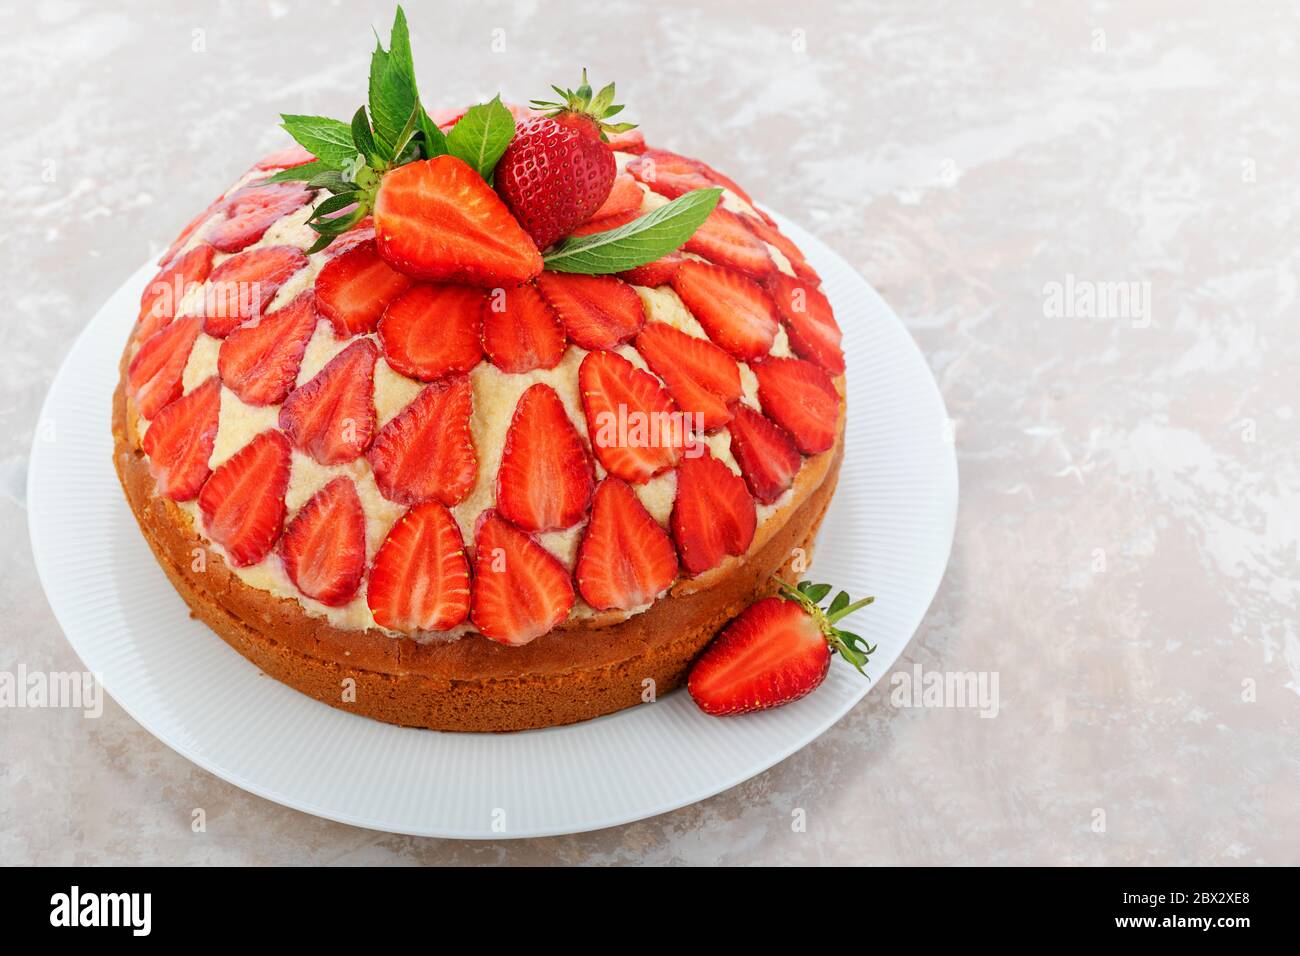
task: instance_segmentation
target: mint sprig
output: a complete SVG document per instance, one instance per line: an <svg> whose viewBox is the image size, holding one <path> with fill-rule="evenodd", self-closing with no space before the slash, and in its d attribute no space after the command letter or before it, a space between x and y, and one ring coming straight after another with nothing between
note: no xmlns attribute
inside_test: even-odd
<svg viewBox="0 0 1300 956"><path fill-rule="evenodd" d="M459 120L446 136L446 149L452 155L463 160L472 167L487 181L491 184L495 167L515 134L516 126L513 115L497 95L489 102L471 107Z"/></svg>
<svg viewBox="0 0 1300 956"><path fill-rule="evenodd" d="M722 194L722 188L710 188L691 191L615 229L564 239L543 256L544 268L552 271L598 275L621 272L652 262L677 249L687 241L715 208Z"/></svg>

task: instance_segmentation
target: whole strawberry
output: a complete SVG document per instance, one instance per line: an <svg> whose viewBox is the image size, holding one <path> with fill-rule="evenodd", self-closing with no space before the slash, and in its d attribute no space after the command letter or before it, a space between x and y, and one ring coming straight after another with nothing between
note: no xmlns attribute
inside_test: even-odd
<svg viewBox="0 0 1300 956"><path fill-rule="evenodd" d="M521 124L495 169L495 184L500 196L540 250L548 247L588 220L602 205L610 192L617 171L614 156L606 137L632 129L635 124L603 122L624 108L613 103L615 86L611 83L593 95L584 69L580 86L575 91L554 87L562 102L533 101L533 107L546 112Z"/></svg>

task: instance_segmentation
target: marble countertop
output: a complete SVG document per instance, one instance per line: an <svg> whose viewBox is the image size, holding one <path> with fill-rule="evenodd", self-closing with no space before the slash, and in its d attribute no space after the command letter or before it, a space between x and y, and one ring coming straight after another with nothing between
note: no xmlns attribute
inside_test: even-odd
<svg viewBox="0 0 1300 956"><path fill-rule="evenodd" d="M902 707L884 685L814 744L745 784L693 807L631 825L578 836L495 844L416 839L353 829L271 804L208 775L152 738L111 701L98 721L69 710L0 709L0 863L979 863L1300 864L1300 334L1300 184L1300 11L1288 0L1227 5L1215 0L984 4L898 0L864 3L409 3L417 65L427 99L454 105L497 91L521 101L589 65L597 78L613 77L651 141L707 159L827 241L882 291L922 346L953 416L963 495L948 576L897 670L998 675L998 715L967 708ZM0 252L0 538L0 671L80 669L41 593L28 549L22 485L41 400L72 339L110 292L258 155L279 144L278 111L350 115L360 101L374 24L388 26L390 3L130 3L46 0L0 11L4 239ZM207 832L191 832L191 810L206 810Z"/></svg>

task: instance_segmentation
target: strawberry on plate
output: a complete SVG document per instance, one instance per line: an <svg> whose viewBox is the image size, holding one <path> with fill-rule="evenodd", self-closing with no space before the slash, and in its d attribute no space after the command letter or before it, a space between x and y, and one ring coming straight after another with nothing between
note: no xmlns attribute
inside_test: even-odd
<svg viewBox="0 0 1300 956"><path fill-rule="evenodd" d="M144 341L129 363L127 373L127 393L133 397L139 414L147 419L153 419L161 409L181 395L183 384L183 374L194 344L200 332L199 321L196 317L183 317L162 328Z"/></svg>
<svg viewBox="0 0 1300 956"><path fill-rule="evenodd" d="M388 265L379 255L374 242L363 240L332 258L321 270L315 281L317 306L321 314L329 320L340 337L373 331L387 306L412 285L412 280Z"/></svg>
<svg viewBox="0 0 1300 956"><path fill-rule="evenodd" d="M743 480L709 452L705 446L697 445L684 454L677 471L677 485L670 525L684 569L694 577L720 564L726 557L742 555L748 550L756 529L756 513L754 503Z"/></svg>
<svg viewBox="0 0 1300 956"><path fill-rule="evenodd" d="M546 112L521 123L495 169L495 186L508 207L540 250L548 247L594 216L609 196L618 170L612 150L604 140L608 134L631 130L630 124L612 124L605 121L623 108L614 104L613 83L593 95L585 70L578 90L556 90L563 99L559 102L534 101L534 106Z"/></svg>
<svg viewBox="0 0 1300 956"><path fill-rule="evenodd" d="M376 555L367 583L367 601L375 620L380 626L408 633L446 631L464 622L470 611L470 568L459 526L446 506L437 501L427 501L413 507L394 524Z"/></svg>
<svg viewBox="0 0 1300 956"><path fill-rule="evenodd" d="M449 506L457 504L469 494L477 479L477 456L470 430L472 410L472 389L468 376L454 375L427 386L380 430L368 455L379 490L389 500L403 504L414 504L431 498Z"/></svg>
<svg viewBox="0 0 1300 956"><path fill-rule="evenodd" d="M579 368L579 385L593 451L603 467L609 472L631 483L641 483L673 466L677 461L684 436L680 434L676 405L655 377L614 352L594 350L584 358Z"/></svg>
<svg viewBox="0 0 1300 956"><path fill-rule="evenodd" d="M172 402L162 409L150 424L143 438L142 447L149 459L149 469L160 495L176 501L188 501L197 496L210 473L208 463L214 447L220 413L220 383L214 375L190 392Z"/></svg>
<svg viewBox="0 0 1300 956"><path fill-rule="evenodd" d="M729 266L754 278L761 278L776 268L766 247L743 222L739 216L719 206L714 208L704 222L684 245L684 251L696 254L713 263Z"/></svg>
<svg viewBox="0 0 1300 956"><path fill-rule="evenodd" d="M222 383L244 402L251 405L272 405L283 401L293 388L309 341L318 325L313 293L308 289L277 310L255 317L229 334L219 347L218 368Z"/></svg>
<svg viewBox="0 0 1300 956"><path fill-rule="evenodd" d="M280 432L270 429L261 433L213 472L199 494L198 502L207 536L224 548L235 567L246 567L260 562L270 551L280 534L285 513L285 495L289 480L291 453L289 442Z"/></svg>
<svg viewBox="0 0 1300 956"><path fill-rule="evenodd" d="M766 355L772 347L778 327L775 307L765 290L750 278L728 267L688 260L679 266L672 280L673 288L704 329L712 341L742 361L751 361Z"/></svg>
<svg viewBox="0 0 1300 956"><path fill-rule="evenodd" d="M561 320L569 339L584 349L612 349L634 337L645 322L644 308L638 294L629 286L613 276L575 274L546 271L536 278L538 289Z"/></svg>
<svg viewBox="0 0 1300 956"><path fill-rule="evenodd" d="M201 243L164 267L149 284L142 295L137 327L135 334L137 341L143 341L174 318L181 302L195 286L204 284L210 274L215 250L208 243Z"/></svg>
<svg viewBox="0 0 1300 956"><path fill-rule="evenodd" d="M635 346L650 368L664 381L671 396L681 410L697 414L703 431L711 431L727 423L732 417L729 405L741 396L740 367L727 353L707 340L690 335L666 323L654 322L647 325L636 338Z"/></svg>
<svg viewBox="0 0 1300 956"><path fill-rule="evenodd" d="M482 359L481 326L485 296L482 289L470 286L423 284L408 289L389 304L378 326L378 336L388 364L402 374L427 382L453 374L471 371Z"/></svg>
<svg viewBox="0 0 1300 956"><path fill-rule="evenodd" d="M474 625L484 636L504 644L522 645L548 632L565 619L576 600L569 573L561 563L532 537L510 523L496 511L489 509L478 518L475 536L474 583L471 614Z"/></svg>
<svg viewBox="0 0 1300 956"><path fill-rule="evenodd" d="M595 491L590 520L579 548L575 572L579 592L589 605L598 610L630 610L648 605L670 586L678 574L678 557L669 536L647 511L631 487L612 474L603 480Z"/></svg>
<svg viewBox="0 0 1300 956"><path fill-rule="evenodd" d="M745 403L737 402L733 406L734 417L729 426L730 447L747 485L755 499L761 503L770 504L776 501L791 485L802 464L802 455L788 432Z"/></svg>
<svg viewBox="0 0 1300 956"><path fill-rule="evenodd" d="M764 414L788 432L801 452L810 455L827 450L834 444L840 408L840 396L828 374L819 366L801 359L773 357L756 364L753 369L758 382L758 398Z"/></svg>
<svg viewBox="0 0 1300 956"><path fill-rule="evenodd" d="M504 372L519 373L552 368L560 362L566 347L564 328L551 306L533 284L529 283L509 289L496 290L484 300L482 326L482 347L490 362Z"/></svg>
<svg viewBox="0 0 1300 956"><path fill-rule="evenodd" d="M536 246L495 192L471 166L454 156L445 155L400 166L385 173L378 189L373 212L378 252L390 266L410 277L427 281L456 282L487 287L510 286L530 280L542 270L542 260Z"/></svg>
<svg viewBox="0 0 1300 956"><path fill-rule="evenodd" d="M230 253L237 252L260 240L270 226L280 219L305 205L313 197L313 192L305 188L302 183L287 182L283 183L259 183L244 187L231 194L222 206L227 218L215 226L207 233L205 239L219 251Z"/></svg>
<svg viewBox="0 0 1300 956"><path fill-rule="evenodd" d="M327 465L345 463L356 459L369 447L375 434L376 418L373 397L374 367L379 353L373 341L363 338L355 341L337 354L311 379L294 389L285 400L279 411L279 425L293 445L319 463Z"/></svg>
<svg viewBox="0 0 1300 956"><path fill-rule="evenodd" d="M801 582L797 589L780 582L780 595L762 599L743 612L713 641L694 665L687 680L688 692L703 712L715 716L728 716L780 706L805 696L820 685L828 672L832 653L839 653L861 673L876 648L857 635L837 627L842 618L875 600L869 597L853 603L842 590L824 610L818 604L832 591L830 585Z"/></svg>
<svg viewBox="0 0 1300 956"><path fill-rule="evenodd" d="M679 265L687 260L686 256L673 252L653 261L623 272L617 273L618 277L631 284L649 287L658 287L670 285Z"/></svg>
<svg viewBox="0 0 1300 956"><path fill-rule="evenodd" d="M765 284L786 327L791 348L801 357L814 362L833 375L843 374L845 368L844 356L841 346L842 333L834 319L832 307L827 299L812 282L780 273L773 273L767 277Z"/></svg>
<svg viewBox="0 0 1300 956"><path fill-rule="evenodd" d="M559 396L549 385L538 383L529 387L520 397L505 438L497 480L497 508L503 516L524 531L539 532L569 528L585 516L591 499L595 479L588 453Z"/></svg>
<svg viewBox="0 0 1300 956"><path fill-rule="evenodd" d="M295 585L303 594L328 606L338 606L348 603L358 589L365 569L366 553L366 525L362 505L351 478L339 476L326 484L302 507L286 527L278 547L286 572Z"/></svg>
<svg viewBox="0 0 1300 956"><path fill-rule="evenodd" d="M203 332L218 338L223 338L246 320L269 308L281 286L298 271L307 266L308 260L301 250L291 246L282 245L257 248L229 257L212 271L204 290L203 317Z"/></svg>

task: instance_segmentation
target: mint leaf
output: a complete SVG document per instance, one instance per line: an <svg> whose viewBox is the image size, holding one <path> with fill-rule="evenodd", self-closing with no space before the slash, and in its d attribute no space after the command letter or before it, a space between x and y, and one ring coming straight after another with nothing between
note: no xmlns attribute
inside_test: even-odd
<svg viewBox="0 0 1300 956"><path fill-rule="evenodd" d="M351 122L351 135L357 150L364 155L369 165L378 166L382 164L384 158L380 153L371 130L365 107L358 108Z"/></svg>
<svg viewBox="0 0 1300 956"><path fill-rule="evenodd" d="M421 107L419 128L423 135L423 152L426 159L448 154L448 148L445 134L441 131L424 109Z"/></svg>
<svg viewBox="0 0 1300 956"><path fill-rule="evenodd" d="M502 104L499 95L489 102L471 107L446 136L446 147L448 152L472 166L484 179L490 182L493 170L515 133L515 121L509 109Z"/></svg>
<svg viewBox="0 0 1300 956"><path fill-rule="evenodd" d="M407 22L403 10L398 6L390 36L390 48L386 52L376 36L376 50L372 55L369 84L369 102L377 141L389 158L395 154L397 139L418 100Z"/></svg>
<svg viewBox="0 0 1300 956"><path fill-rule="evenodd" d="M624 271L656 260L680 247L690 238L717 205L722 193L721 187L694 190L620 227L603 232L565 239L543 257L544 267L552 271L598 275Z"/></svg>
<svg viewBox="0 0 1300 956"><path fill-rule="evenodd" d="M314 155L324 167L341 168L353 159L358 151L353 139L349 124L325 117L282 114L282 126L297 142Z"/></svg>
<svg viewBox="0 0 1300 956"><path fill-rule="evenodd" d="M275 183L295 181L309 181L329 170L320 161L312 161L301 165L281 170L262 181L266 183Z"/></svg>

